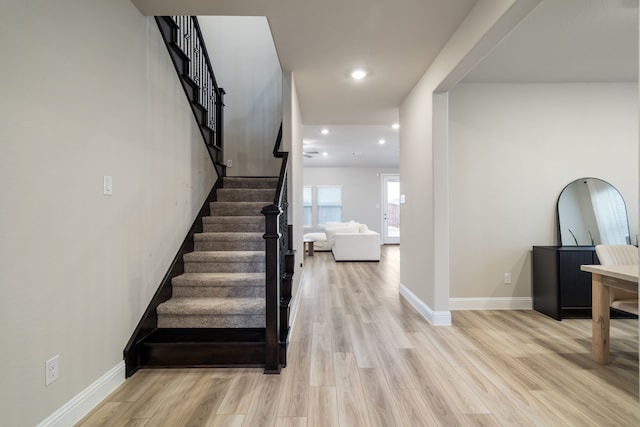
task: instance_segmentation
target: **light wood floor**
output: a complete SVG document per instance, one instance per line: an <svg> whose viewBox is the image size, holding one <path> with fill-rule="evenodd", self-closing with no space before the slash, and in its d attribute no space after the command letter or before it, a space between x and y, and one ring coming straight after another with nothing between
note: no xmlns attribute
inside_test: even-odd
<svg viewBox="0 0 640 427"><path fill-rule="evenodd" d="M144 370L135 374L81 422L79 426L381 426L605 426L640 426L640 409L638 403L638 320L612 320L611 364L600 367L590 359L591 324L589 319L566 319L559 322L533 311L453 311L453 327L432 327L399 297L399 247L384 247L381 263L335 263L328 252L306 258L303 297L289 349L289 364L280 375L263 375L262 369L216 369Z"/></svg>

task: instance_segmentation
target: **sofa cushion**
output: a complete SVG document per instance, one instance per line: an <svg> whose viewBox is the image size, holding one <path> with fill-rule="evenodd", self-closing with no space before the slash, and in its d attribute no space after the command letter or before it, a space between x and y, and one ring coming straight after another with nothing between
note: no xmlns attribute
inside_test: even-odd
<svg viewBox="0 0 640 427"><path fill-rule="evenodd" d="M335 241L335 233L359 233L359 225L355 224L348 224L346 225L326 227L325 232L326 238L329 246L333 246Z"/></svg>
<svg viewBox="0 0 640 427"><path fill-rule="evenodd" d="M322 232L313 232L311 233L307 233L302 236L306 240L313 240L314 242L323 241L327 241L326 234Z"/></svg>
<svg viewBox="0 0 640 427"><path fill-rule="evenodd" d="M338 227L348 225L348 223L344 222L334 222L328 221L324 224L325 226L325 228L334 227Z"/></svg>

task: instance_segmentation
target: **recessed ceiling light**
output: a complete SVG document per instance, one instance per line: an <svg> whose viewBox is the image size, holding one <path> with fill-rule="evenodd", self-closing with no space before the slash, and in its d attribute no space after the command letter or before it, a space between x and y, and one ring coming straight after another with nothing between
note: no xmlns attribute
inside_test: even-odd
<svg viewBox="0 0 640 427"><path fill-rule="evenodd" d="M377 142L382 145L385 144L386 141L383 139L381 139Z"/></svg>
<svg viewBox="0 0 640 427"><path fill-rule="evenodd" d="M324 136L325 135L329 134L329 130L325 128L321 130L321 132Z"/></svg>
<svg viewBox="0 0 640 427"><path fill-rule="evenodd" d="M322 155L324 156L328 156L328 152L323 152Z"/></svg>
<svg viewBox="0 0 640 427"><path fill-rule="evenodd" d="M363 79L367 76L367 72L365 70L361 69L356 69L351 72L351 77L355 80L361 80Z"/></svg>
<svg viewBox="0 0 640 427"><path fill-rule="evenodd" d="M399 123L394 123L392 126L392 128L396 130L400 128L400 127Z"/></svg>

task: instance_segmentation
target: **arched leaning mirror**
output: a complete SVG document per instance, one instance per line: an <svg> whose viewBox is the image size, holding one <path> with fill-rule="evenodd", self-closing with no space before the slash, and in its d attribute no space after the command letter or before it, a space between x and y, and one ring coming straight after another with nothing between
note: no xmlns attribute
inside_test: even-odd
<svg viewBox="0 0 640 427"><path fill-rule="evenodd" d="M593 246L597 244L630 244L630 235L626 207L623 197L617 189L605 181L595 178L582 178L572 182L566 186L560 194L557 206L560 246Z"/></svg>

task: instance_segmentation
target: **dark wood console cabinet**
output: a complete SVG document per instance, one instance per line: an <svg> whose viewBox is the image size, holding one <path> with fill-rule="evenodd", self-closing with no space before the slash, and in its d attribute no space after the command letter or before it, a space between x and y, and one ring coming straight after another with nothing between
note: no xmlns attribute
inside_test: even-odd
<svg viewBox="0 0 640 427"><path fill-rule="evenodd" d="M533 306L535 310L548 315L558 320L562 320L563 316L582 317L591 317L591 274L580 270L580 265L587 264L599 264L594 246L534 246L532 259L533 281Z"/></svg>

